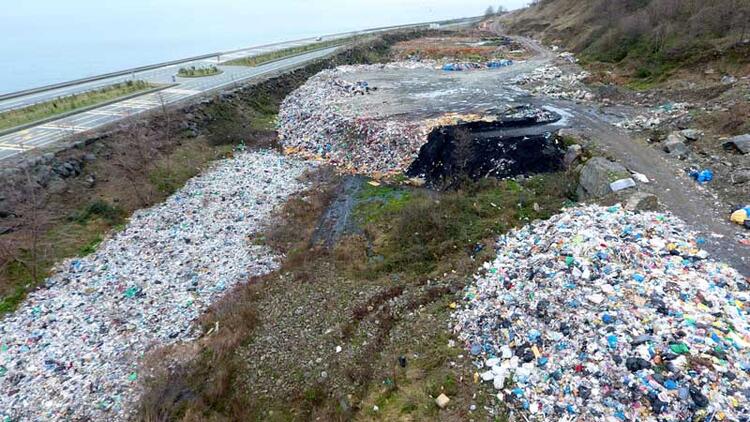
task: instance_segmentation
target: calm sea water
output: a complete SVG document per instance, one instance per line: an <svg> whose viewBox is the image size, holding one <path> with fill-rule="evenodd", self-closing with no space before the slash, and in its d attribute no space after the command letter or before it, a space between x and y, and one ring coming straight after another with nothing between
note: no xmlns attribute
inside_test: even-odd
<svg viewBox="0 0 750 422"><path fill-rule="evenodd" d="M457 2L444 0L368 0L355 2L348 0L280 0L274 1L213 0L209 1L185 0L34 0L22 2L11 1L0 5L0 94L139 66L204 54L275 42L374 27L475 15L480 14L486 6L486 0Z"/></svg>

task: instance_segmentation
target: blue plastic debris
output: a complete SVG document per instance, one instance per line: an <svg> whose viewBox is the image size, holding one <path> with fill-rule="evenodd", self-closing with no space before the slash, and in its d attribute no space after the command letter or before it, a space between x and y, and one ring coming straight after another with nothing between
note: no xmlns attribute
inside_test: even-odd
<svg viewBox="0 0 750 422"><path fill-rule="evenodd" d="M508 59L502 59L498 60L495 60L487 62L486 65L489 68L498 68L510 66L513 64L513 61Z"/></svg>
<svg viewBox="0 0 750 422"><path fill-rule="evenodd" d="M693 171L688 174L699 183L703 184L712 181L714 177L712 170L708 169L697 171Z"/></svg>

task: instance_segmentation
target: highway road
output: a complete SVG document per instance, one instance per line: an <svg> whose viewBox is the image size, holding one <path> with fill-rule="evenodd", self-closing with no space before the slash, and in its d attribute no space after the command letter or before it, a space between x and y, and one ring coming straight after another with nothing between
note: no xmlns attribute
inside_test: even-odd
<svg viewBox="0 0 750 422"><path fill-rule="evenodd" d="M177 103L208 92L230 86L266 74L298 66L309 61L325 57L336 51L337 46L296 56L255 67L218 65L222 73L214 76L197 78L177 78L178 85L159 91L104 106L0 137L0 161L28 150L46 146L75 134L86 132L134 115L166 105ZM171 77L182 64L158 70L157 76L171 83ZM215 61L208 60L203 62L215 64Z"/></svg>
<svg viewBox="0 0 750 422"><path fill-rule="evenodd" d="M27 151L46 146L75 134L90 131L119 120L167 105L172 104L269 73L295 67L309 61L327 56L335 51L337 47L311 52L255 67L229 66L224 64L238 58L254 56L269 52L311 44L321 40L314 38L299 40L218 53L195 60L189 59L176 64L156 65L146 69L120 72L115 76L95 77L83 82L77 81L14 94L4 94L0 104L0 112L16 109L62 97L93 90L127 80L142 80L155 84L175 85L159 91L124 100L1 136L0 141L0 161ZM179 68L193 65L197 66L216 65L222 70L221 74L207 77L195 78L177 78L173 80ZM364 35L402 28L426 27L434 23L416 24L366 30L325 36L321 39L326 41L349 38L356 35ZM444 30L477 23L479 18L468 18L440 25Z"/></svg>
<svg viewBox="0 0 750 422"><path fill-rule="evenodd" d="M238 58L254 56L281 49L286 49L309 44L315 40L301 40L297 41L260 47L256 47L227 53L217 53L216 58L190 61L149 70L134 72L128 74L60 88L40 92L0 101L0 112L16 109L62 97L93 90L129 80L142 80L154 83L172 83L171 78L180 67L198 66L207 64L218 65Z"/></svg>

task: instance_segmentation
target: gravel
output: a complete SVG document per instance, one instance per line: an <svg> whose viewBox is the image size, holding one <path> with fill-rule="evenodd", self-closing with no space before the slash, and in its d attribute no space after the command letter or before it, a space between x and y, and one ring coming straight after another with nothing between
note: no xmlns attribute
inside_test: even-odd
<svg viewBox="0 0 750 422"><path fill-rule="evenodd" d="M668 213L631 213L619 207L586 206L567 210L547 221L537 222L499 238L496 259L488 263L465 293L465 303L455 314L456 330L475 360L482 379L496 387L499 399L534 420L658 420L663 421L704 420L746 420L750 415L750 326L748 322L749 280L727 265L711 261L701 247L704 241L690 232L680 220Z"/></svg>
<svg viewBox="0 0 750 422"><path fill-rule="evenodd" d="M198 334L191 323L228 289L254 275L266 273L277 267L277 258L265 247L250 244L247 239L269 216L273 208L304 187L297 179L311 165L271 152L239 153L235 158L222 161L192 180L161 205L135 213L126 228L101 244L94 254L62 263L42 288L32 293L17 311L5 317L0 328L2 343L0 350L1 413L6 420L50 420L69 419L123 420L132 414L132 404L138 395L139 359L148 351L163 345L194 339Z"/></svg>

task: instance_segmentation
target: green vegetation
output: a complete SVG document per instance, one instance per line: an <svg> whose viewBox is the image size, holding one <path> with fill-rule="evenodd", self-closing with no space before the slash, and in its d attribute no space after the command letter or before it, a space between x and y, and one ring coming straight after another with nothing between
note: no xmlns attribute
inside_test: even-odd
<svg viewBox="0 0 750 422"><path fill-rule="evenodd" d="M357 37L351 37L349 38L323 41L296 47L293 47L252 56L233 60L226 63L227 65L248 66L255 67L272 61L313 51L343 45L353 40Z"/></svg>
<svg viewBox="0 0 750 422"><path fill-rule="evenodd" d="M189 67L183 67L178 70L177 76L187 78L205 77L210 76L217 75L223 72L215 65L207 66L197 67L193 65Z"/></svg>
<svg viewBox="0 0 750 422"><path fill-rule="evenodd" d="M534 219L547 218L561 208L565 200L571 197L573 181L562 175L538 175L520 184L512 180L506 181L484 180L466 187L462 190L437 194L423 190L401 190L386 186L366 189L363 194L368 200L362 200L355 213L367 227L367 233L380 238L375 244L374 252L382 257L369 266L366 271L371 276L390 273L403 273L418 276L425 276L445 269L440 267L456 253L465 254L486 240L513 227Z"/></svg>
<svg viewBox="0 0 750 422"><path fill-rule="evenodd" d="M8 129L59 115L110 101L122 97L151 89L153 86L143 81L129 81L112 85L96 90L59 98L22 108L0 113L0 130Z"/></svg>
<svg viewBox="0 0 750 422"><path fill-rule="evenodd" d="M541 31L543 39L558 44L561 39L567 48L579 53L584 65L609 64L612 70L636 89L647 89L666 81L679 70L710 62L729 65L741 63L747 64L750 59L744 41L750 34L750 0L731 0L716 2L707 2L700 0L624 0L620 1L598 0L542 0L517 15L507 27L512 31L528 33Z"/></svg>

